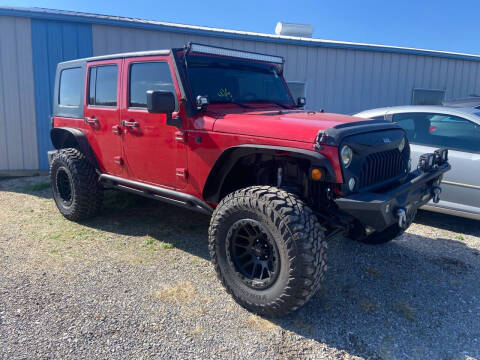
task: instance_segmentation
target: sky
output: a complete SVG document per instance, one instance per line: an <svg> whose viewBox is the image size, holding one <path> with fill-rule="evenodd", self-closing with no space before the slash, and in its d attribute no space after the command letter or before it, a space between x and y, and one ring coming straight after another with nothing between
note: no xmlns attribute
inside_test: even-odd
<svg viewBox="0 0 480 360"><path fill-rule="evenodd" d="M41 7L139 18L185 24L206 26L257 32L274 33L276 23L280 21L311 24L314 29L313 38L399 46L480 54L480 38L479 34L480 18L480 0L459 0L455 1L437 0L336 0L300 0L294 1L274 0L225 0L221 1L205 0L140 0L134 1L116 0L16 0L4 1L0 0L0 6Z"/></svg>

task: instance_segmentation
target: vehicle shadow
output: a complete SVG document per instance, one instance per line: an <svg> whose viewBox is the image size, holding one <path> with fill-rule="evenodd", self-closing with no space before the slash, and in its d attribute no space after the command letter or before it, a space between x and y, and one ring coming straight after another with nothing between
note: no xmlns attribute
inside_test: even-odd
<svg viewBox="0 0 480 360"><path fill-rule="evenodd" d="M462 359L467 356L480 358L480 288L477 283L480 276L480 252L459 241L442 238L432 238L410 234L406 234L397 240L381 246L370 246L353 242L347 239L340 239L330 243L328 257L329 268L322 289L303 308L283 319L274 320L279 326L306 337L358 356L369 358Z"/></svg>
<svg viewBox="0 0 480 360"><path fill-rule="evenodd" d="M400 358L434 358L449 359L480 358L480 251L468 246L468 242L442 235L438 238L433 235L417 235L411 231L391 243L379 246L370 246L345 239L335 239L329 242L327 275L321 289L304 307L286 317L278 319L269 319L283 329L308 339L318 344L325 344L349 354L373 359ZM114 233L134 236L149 235L159 241L168 242L178 249L209 260L207 241L209 217L201 214L124 193L106 191L103 209L99 216L82 223L86 226ZM475 221L461 219L441 214L420 213L418 224L437 227L474 236L480 236ZM292 342L284 342L285 349L279 348L279 353L292 354ZM49 190L45 189L40 197L51 197ZM299 354L304 354L306 349L298 349Z"/></svg>
<svg viewBox="0 0 480 360"><path fill-rule="evenodd" d="M423 210L419 210L415 219L415 223L431 226L450 231L463 233L464 234L480 237L480 220L473 220L434 212Z"/></svg>
<svg viewBox="0 0 480 360"><path fill-rule="evenodd" d="M428 237L408 233L391 243L379 246L370 246L345 239L336 239L329 242L328 259L329 267L322 288L304 307L284 318L270 320L282 328L319 343L324 343L353 355L375 358L451 358L480 357L480 288L477 283L480 276L480 252L468 246L466 242L453 239ZM107 197L104 208L100 216L85 223L85 225L112 232L129 235L147 234L161 241L168 241L177 248L205 259L209 259L207 240L209 217L182 209L121 193L113 193L111 200ZM448 218L437 221L454 223L461 220ZM428 216L424 214L421 223L428 225ZM288 354L292 349L284 349Z"/></svg>

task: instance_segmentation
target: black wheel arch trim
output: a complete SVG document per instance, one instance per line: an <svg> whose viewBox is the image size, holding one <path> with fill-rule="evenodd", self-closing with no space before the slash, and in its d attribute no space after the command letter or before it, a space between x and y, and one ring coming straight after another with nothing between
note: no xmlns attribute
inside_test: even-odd
<svg viewBox="0 0 480 360"><path fill-rule="evenodd" d="M82 152L86 158L91 164L95 169L99 169L99 165L96 157L84 132L78 129L69 127L61 127L57 128L51 128L50 133L51 141L54 147L58 150L67 147L72 147L70 146L64 146L71 136L78 146L78 150Z"/></svg>
<svg viewBox="0 0 480 360"><path fill-rule="evenodd" d="M304 160L309 160L312 166L317 166L326 169L327 174L324 181L335 183L336 179L334 168L328 158L317 152L309 150L296 148L278 146L251 144L244 144L225 149L216 161L207 178L203 191L203 199L216 203L220 202L220 192L226 178L229 173L241 158L249 155L261 153L265 154L279 152L287 152L292 154L291 157L295 157Z"/></svg>

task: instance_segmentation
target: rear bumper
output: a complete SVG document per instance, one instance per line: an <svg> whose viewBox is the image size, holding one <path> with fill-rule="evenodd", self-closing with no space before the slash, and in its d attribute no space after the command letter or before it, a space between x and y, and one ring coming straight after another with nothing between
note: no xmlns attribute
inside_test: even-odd
<svg viewBox="0 0 480 360"><path fill-rule="evenodd" d="M349 214L366 226L369 226L377 231L381 231L393 224L400 222L396 211L403 209L408 216L412 214L417 209L432 199L434 195L434 189L438 188L442 175L451 168L447 162L428 171L416 170L411 172L402 184L394 188L384 192L362 192L334 200L339 208L339 209Z"/></svg>

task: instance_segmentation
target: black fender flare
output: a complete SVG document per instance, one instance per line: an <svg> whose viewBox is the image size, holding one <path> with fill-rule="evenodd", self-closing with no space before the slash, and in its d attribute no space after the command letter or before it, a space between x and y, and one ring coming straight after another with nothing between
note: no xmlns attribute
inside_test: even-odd
<svg viewBox="0 0 480 360"><path fill-rule="evenodd" d="M50 131L50 135L51 141L53 145L57 150L68 147L75 147L84 154L87 159L92 165L95 169L99 169L99 165L96 157L84 132L78 129L69 127L60 127L58 128L52 128Z"/></svg>
<svg viewBox="0 0 480 360"><path fill-rule="evenodd" d="M333 183L336 182L336 178L334 169L330 161L323 155L314 151L296 148L277 146L250 144L245 144L228 148L218 157L207 178L203 191L203 198L208 201L216 203L220 202L220 192L226 177L239 160L246 156L254 154L271 154L280 153L282 154L289 153L291 157L310 161L310 166L315 167L323 167L326 171L325 181Z"/></svg>

